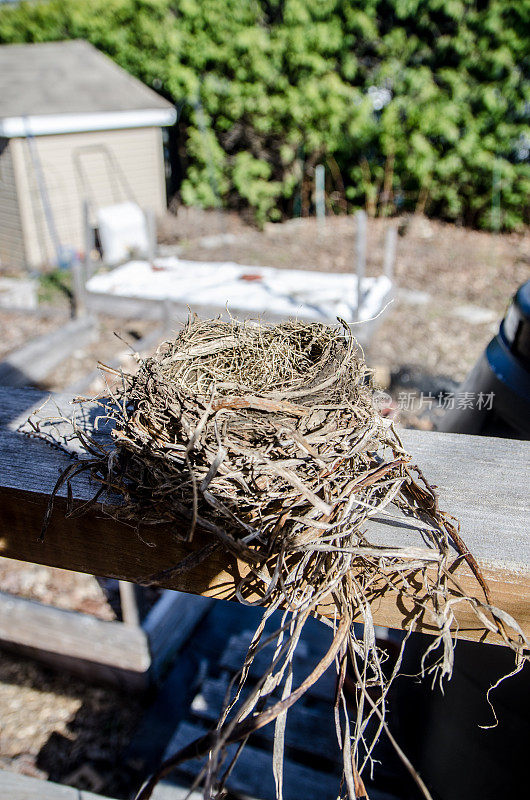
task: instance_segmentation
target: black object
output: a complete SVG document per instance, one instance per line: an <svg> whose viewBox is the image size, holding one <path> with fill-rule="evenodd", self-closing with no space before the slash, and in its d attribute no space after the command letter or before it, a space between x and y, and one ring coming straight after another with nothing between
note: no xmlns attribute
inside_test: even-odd
<svg viewBox="0 0 530 800"><path fill-rule="evenodd" d="M440 431L530 439L530 279L518 289L500 326L499 332L491 341L459 389L458 396L463 397L466 392L470 397L470 407L456 407L448 411L437 426Z"/></svg>
<svg viewBox="0 0 530 800"><path fill-rule="evenodd" d="M403 682L399 687L396 702L399 729L394 732L437 800L487 800L499 797L518 797L522 786L527 783L528 721L530 713L530 672L527 664L524 670L508 679L492 692L490 697L498 717L498 726L484 729L479 725L492 725L496 721L486 698L488 689L514 669L514 655L508 648L459 640L455 650L453 677L445 686L444 694L432 688L428 680ZM473 407L455 408L447 412L438 425L438 430L522 439L530 439L530 280L517 290L497 333L457 392L457 398L467 392L473 396ZM420 671L422 657L431 641L421 634L414 634L405 651L403 673L411 675ZM492 402L477 403L478 397L486 398L493 393Z"/></svg>
<svg viewBox="0 0 530 800"><path fill-rule="evenodd" d="M438 685L433 688L431 679L416 680L405 677L396 682L396 695L393 699L392 731L405 752L426 783L435 800L492 800L524 797L521 788L528 782L528 721L530 713L529 671L527 665L521 672L506 679L490 695L493 711L485 697L489 688L514 669L514 657L512 651L502 646L459 640L456 645L453 675L450 681L444 683L443 694ZM405 649L402 670L403 676L411 676L420 672L422 656L432 642L431 637L415 633ZM402 800L419 800L424 797L410 784L409 792L401 794Z"/></svg>

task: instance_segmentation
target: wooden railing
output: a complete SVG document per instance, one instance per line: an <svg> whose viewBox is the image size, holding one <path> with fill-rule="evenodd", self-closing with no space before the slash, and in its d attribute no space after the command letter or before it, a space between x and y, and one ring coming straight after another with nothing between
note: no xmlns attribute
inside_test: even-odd
<svg viewBox="0 0 530 800"><path fill-rule="evenodd" d="M137 532L105 515L96 507L78 517L66 518L66 489L59 492L45 539L38 540L49 497L61 470L69 463L68 456L37 439L29 438L18 431L19 426L48 396L36 390L0 389L0 555L22 560L141 583L154 582L162 586L213 597L232 598L237 578L246 573L245 565L227 557L219 548L197 567L179 573L163 572L210 541L197 533L192 543L181 542L168 529L146 528ZM529 523L530 443L503 439L403 430L404 444L432 483L439 487L441 507L460 519L462 536L476 558L490 586L494 603L513 616L530 638L530 527ZM407 523L384 517L370 522L368 536L375 543L391 545L422 544L418 532ZM406 627L413 609L403 607L399 595L386 592L373 607L375 622L395 628ZM495 637L479 630L476 620L463 603L458 605L459 637L495 642ZM74 505L85 503L96 491L85 476L72 483ZM465 563L460 563L456 573L463 588L477 593L477 586ZM52 416L59 405L64 413L71 414L65 398L54 397L46 407ZM428 620L422 619L417 628L429 633Z"/></svg>

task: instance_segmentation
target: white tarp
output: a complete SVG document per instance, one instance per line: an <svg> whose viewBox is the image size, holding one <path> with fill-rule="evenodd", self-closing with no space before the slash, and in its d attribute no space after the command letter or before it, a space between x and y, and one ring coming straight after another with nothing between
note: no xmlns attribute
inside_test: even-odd
<svg viewBox="0 0 530 800"><path fill-rule="evenodd" d="M87 282L87 289L91 292L145 299L166 300L192 307L205 306L251 314L270 313L275 315L320 321L334 321L338 315L348 322L356 321L357 275L349 273L326 273L314 271L245 266L234 263L186 261L171 257L157 259L151 264L145 261L132 261L109 272L96 275ZM363 282L360 322L372 319L382 310L392 291L392 281L385 276L366 277Z"/></svg>

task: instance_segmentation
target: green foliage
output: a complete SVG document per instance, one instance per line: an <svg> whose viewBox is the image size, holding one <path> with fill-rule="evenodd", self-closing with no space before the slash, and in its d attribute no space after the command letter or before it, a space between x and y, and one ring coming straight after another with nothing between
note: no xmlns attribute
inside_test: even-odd
<svg viewBox="0 0 530 800"><path fill-rule="evenodd" d="M263 159L256 159L248 151L241 151L234 156L233 161L232 178L234 186L240 197L247 201L249 205L255 209L257 222L261 224L268 218L274 218L274 212L282 187L281 182L270 180L271 166Z"/></svg>
<svg viewBox="0 0 530 800"><path fill-rule="evenodd" d="M530 105L529 54L530 0L299 0L90 0L39 0L0 9L0 42L39 41L85 37L130 72L181 106L180 124L187 160L182 201L210 206L222 202L234 207L251 206L258 222L292 213L296 198L309 210L314 165L328 163L328 191L346 195L352 207L366 205L373 214L425 207L430 214L480 227L491 227L493 176L498 174L502 225L511 230L529 222L530 163L528 158Z"/></svg>
<svg viewBox="0 0 530 800"><path fill-rule="evenodd" d="M71 271L56 269L49 272L40 273L38 277L38 288L37 290L38 302L44 304L57 304L67 299L70 304L73 299L72 278Z"/></svg>

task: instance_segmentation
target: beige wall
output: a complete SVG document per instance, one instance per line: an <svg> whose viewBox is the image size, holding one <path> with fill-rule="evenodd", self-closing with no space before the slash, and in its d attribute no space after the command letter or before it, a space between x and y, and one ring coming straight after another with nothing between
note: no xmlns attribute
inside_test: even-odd
<svg viewBox="0 0 530 800"><path fill-rule="evenodd" d="M23 269L25 265L25 258L22 225L18 201L11 145L10 140L0 138L0 270L13 268L18 269Z"/></svg>
<svg viewBox="0 0 530 800"><path fill-rule="evenodd" d="M157 128L145 128L35 137L33 141L42 170L59 240L62 246L73 247L82 252L84 246L82 200L87 196L93 208L133 199L144 209L151 209L160 216L166 209L165 184L161 129ZM54 262L54 248L44 210L29 142L24 139L12 139L11 144L15 169L27 260L31 268ZM83 182L76 167L76 157L87 179ZM111 155L111 161L104 155L101 146ZM131 191L132 199L122 179L122 174Z"/></svg>

